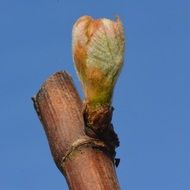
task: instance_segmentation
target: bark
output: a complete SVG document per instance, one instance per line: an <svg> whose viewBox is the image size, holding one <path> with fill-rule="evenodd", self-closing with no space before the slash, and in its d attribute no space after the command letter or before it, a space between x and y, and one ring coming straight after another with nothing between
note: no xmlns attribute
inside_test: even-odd
<svg viewBox="0 0 190 190"><path fill-rule="evenodd" d="M42 86L37 95L33 99L35 109L42 123L47 136L52 155L57 166L65 177L70 190L120 190L116 174L115 167L113 160L113 155L109 147L104 141L87 136L84 129L85 125L83 117L83 108L82 103L69 75L65 72L58 72L50 77Z"/></svg>

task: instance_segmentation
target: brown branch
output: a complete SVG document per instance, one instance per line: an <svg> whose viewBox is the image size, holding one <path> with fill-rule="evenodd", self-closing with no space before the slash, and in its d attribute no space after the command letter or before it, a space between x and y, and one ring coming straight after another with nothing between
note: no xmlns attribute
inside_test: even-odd
<svg viewBox="0 0 190 190"><path fill-rule="evenodd" d="M100 140L88 137L84 131L84 122L82 108L82 103L69 75L65 72L58 72L49 78L43 85L38 93L33 99L35 109L42 123L47 136L52 155L57 166L66 179L70 190L120 190L112 157L110 155L109 147L104 142Z"/></svg>

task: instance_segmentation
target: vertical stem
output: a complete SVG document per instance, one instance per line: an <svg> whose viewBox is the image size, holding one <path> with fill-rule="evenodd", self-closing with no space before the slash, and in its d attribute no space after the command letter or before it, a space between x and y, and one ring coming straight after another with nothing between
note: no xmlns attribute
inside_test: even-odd
<svg viewBox="0 0 190 190"><path fill-rule="evenodd" d="M81 144L79 143L77 148L72 145L77 143L75 142L80 142L80 139L85 139L92 140L84 133L84 123L82 109L82 103L69 75L65 72L58 72L49 78L42 86L40 90L33 99L35 109L42 123L47 136L52 155L57 166L66 179L70 190L120 190L112 158L104 150L102 144L100 147L96 146L92 143L87 143ZM75 147L72 150L71 147Z"/></svg>

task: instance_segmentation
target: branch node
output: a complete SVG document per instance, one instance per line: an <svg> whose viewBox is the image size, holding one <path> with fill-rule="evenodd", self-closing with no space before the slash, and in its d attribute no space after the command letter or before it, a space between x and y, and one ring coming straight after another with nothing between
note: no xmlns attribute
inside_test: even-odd
<svg viewBox="0 0 190 190"><path fill-rule="evenodd" d="M64 156L61 161L61 165L63 168L66 161L72 153L80 148L80 147L85 146L92 147L100 150L104 152L110 156L113 162L114 162L115 152L113 149L102 141L98 139L87 137L89 136L82 136L82 137L76 140L70 147L66 152Z"/></svg>
<svg viewBox="0 0 190 190"><path fill-rule="evenodd" d="M85 126L85 133L90 137L102 140L103 141L107 144L114 149L118 147L119 145L119 139L115 131L114 130L113 124L111 123L113 111L114 109L113 107L109 105L101 106L94 110L91 110L88 106L88 104L84 102L83 105L83 114Z"/></svg>

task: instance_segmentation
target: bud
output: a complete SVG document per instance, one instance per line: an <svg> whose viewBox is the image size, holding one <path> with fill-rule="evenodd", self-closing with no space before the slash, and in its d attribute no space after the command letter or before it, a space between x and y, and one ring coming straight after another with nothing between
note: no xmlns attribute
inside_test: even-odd
<svg viewBox="0 0 190 190"><path fill-rule="evenodd" d="M73 27L72 36L73 40L72 44L73 58L78 75L82 84L83 89L86 103L92 108L96 108L100 106L110 105L112 97L114 86L118 76L123 64L124 56L124 48L125 44L124 35L122 24L119 18L114 21L109 20L104 18L95 20L89 16L83 16L77 20Z"/></svg>

